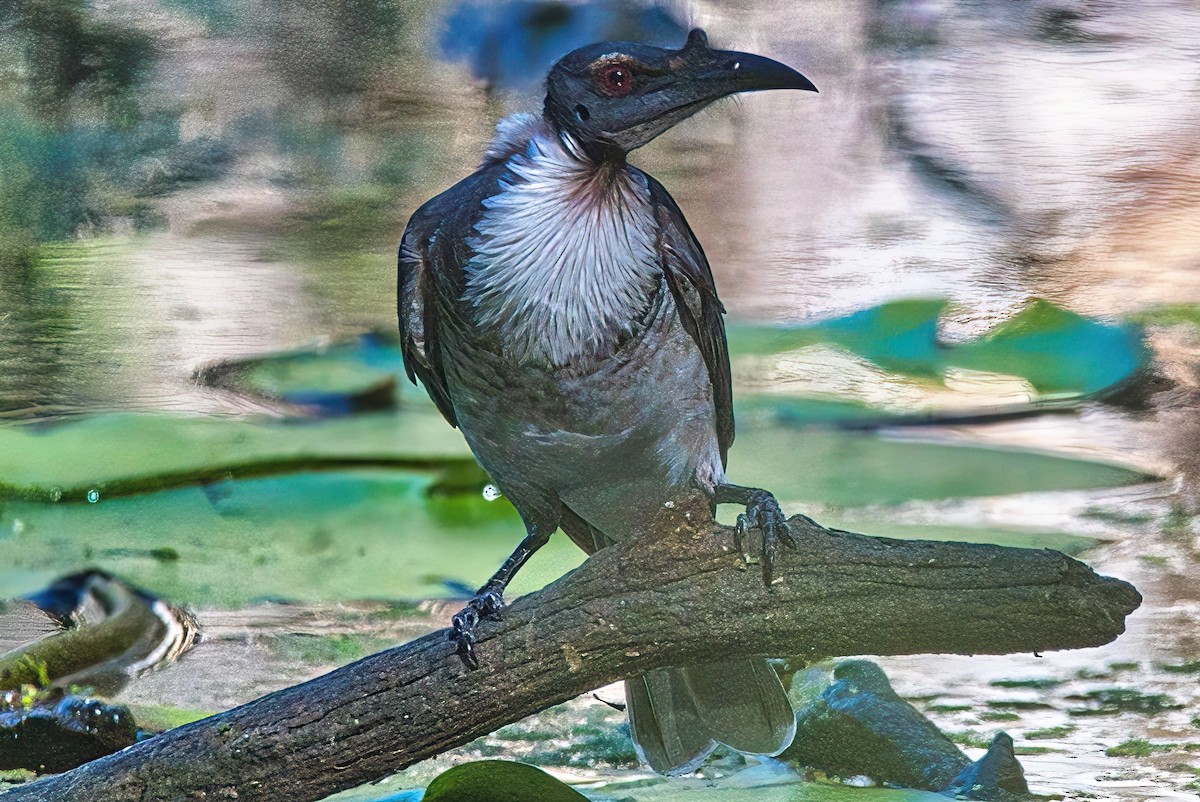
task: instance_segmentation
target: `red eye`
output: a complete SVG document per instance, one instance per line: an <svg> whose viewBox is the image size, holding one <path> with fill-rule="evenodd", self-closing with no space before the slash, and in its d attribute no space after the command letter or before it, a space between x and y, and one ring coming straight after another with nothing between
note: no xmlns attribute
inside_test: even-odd
<svg viewBox="0 0 1200 802"><path fill-rule="evenodd" d="M633 75L629 68L618 64L612 64L601 69L598 75L598 82L600 89L610 96L618 97L626 95L633 89Z"/></svg>

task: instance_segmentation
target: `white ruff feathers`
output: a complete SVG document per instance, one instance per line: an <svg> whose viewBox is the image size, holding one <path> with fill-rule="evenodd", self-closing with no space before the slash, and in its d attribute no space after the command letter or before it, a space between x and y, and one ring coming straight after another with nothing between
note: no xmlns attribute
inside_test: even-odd
<svg viewBox="0 0 1200 802"><path fill-rule="evenodd" d="M561 138L542 121L527 114L503 120L485 158L505 162L512 177L500 183L501 192L484 201L485 211L475 227L476 235L468 243L476 253L466 265L466 299L475 306L479 326L496 328L513 355L561 366L579 359L606 354L631 327L657 287L660 271L656 249L657 230L644 178L623 167L617 171L593 164L569 137Z"/></svg>

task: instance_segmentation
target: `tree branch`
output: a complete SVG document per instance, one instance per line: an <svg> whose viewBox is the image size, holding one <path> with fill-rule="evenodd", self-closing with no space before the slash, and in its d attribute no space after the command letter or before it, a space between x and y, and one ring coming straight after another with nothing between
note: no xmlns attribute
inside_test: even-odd
<svg viewBox="0 0 1200 802"><path fill-rule="evenodd" d="M783 552L776 571L785 581L767 590L756 567L747 568L733 551L730 529L714 526L616 545L591 556L584 565L543 590L517 600L499 623L480 627L480 671L465 670L443 630L371 656L299 686L284 689L236 709L181 727L72 771L9 791L3 802L52 799L64 802L225 799L303 802L378 779L593 688L656 668L752 655L825 656L932 653L999 654L1097 646L1114 640L1141 599L1131 584L1101 576L1059 552L971 544L892 540L814 528L798 517L791 522L802 534L798 549Z"/></svg>

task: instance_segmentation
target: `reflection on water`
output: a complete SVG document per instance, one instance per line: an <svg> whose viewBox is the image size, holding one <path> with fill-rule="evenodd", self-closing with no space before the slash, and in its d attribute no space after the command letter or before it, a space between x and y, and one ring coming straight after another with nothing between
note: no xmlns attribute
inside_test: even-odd
<svg viewBox="0 0 1200 802"><path fill-rule="evenodd" d="M957 303L949 334L978 333L1034 295L1095 316L1127 313L1158 304L1200 301L1195 259L1200 181L1197 158L1200 16L1189 4L1164 0L1140 4L1135 17L1114 6L810 2L781 18L769 4L734 10L719 4L663 7L597 2L566 7L551 3L427 4L399 13L391 3L173 2L161 7L128 0L85 25L89 36L152 37L155 46L126 77L127 86L100 105L110 116L93 113L101 78L58 87L53 111L26 111L15 83L2 95L9 123L0 128L6 186L21 169L36 178L58 170L67 190L26 187L26 198L52 197L64 211L56 217L3 215L6 266L0 278L0 410L10 413L116 407L238 411L234 403L191 386L195 365L231 355L261 352L355 329L392 327L392 247L410 210L472 169L494 120L517 106L537 106L519 58L540 75L551 52L597 34L669 39L689 20L709 27L716 43L768 52L803 67L823 89L819 99L754 95L707 112L634 156L677 194L710 254L722 293L734 316L797 320L843 312L900 296L940 295ZM487 93L487 84L528 89L502 99ZM78 238L77 246L35 247L37 243ZM22 65L6 50L9 71Z"/></svg>
<svg viewBox="0 0 1200 802"><path fill-rule="evenodd" d="M845 315L895 298L938 296L952 303L939 325L943 340L967 340L1011 317L1033 297L1110 322L1126 317L1182 321L1192 326L1150 332L1159 369L1177 388L1140 420L1110 410L938 432L946 438L1063 448L1162 470L1165 460L1196 476L1200 293L1200 11L1190 0L1148 0L1135 4L1033 0L1021 3L933 0L815 0L753 3L511 2L352 0L115 0L100 7L48 0L0 5L0 417L23 421L102 410L241 414L274 410L193 378L201 365L394 327L394 248L408 214L427 198L471 172L498 117L520 108L538 108L537 79L558 51L598 35L678 42L690 23L706 27L714 45L762 52L796 65L821 88L820 96L754 95L713 107L633 156L678 199L710 256L721 294L734 320L803 321ZM846 370L847 359L812 350L764 376L739 371L745 389L787 392L789 382L822 387L867 403L890 388ZM1173 525L1177 540L1149 534L1107 553L1101 565L1118 575L1143 577L1151 604L1195 606L1195 590L1151 574L1138 557L1192 554L1187 524ZM1179 652L1192 648L1154 614L1155 637ZM896 407L929 401L903 385L889 390ZM978 520L984 511L918 509L943 523L951 512ZM1162 502L1154 515L1179 515Z"/></svg>

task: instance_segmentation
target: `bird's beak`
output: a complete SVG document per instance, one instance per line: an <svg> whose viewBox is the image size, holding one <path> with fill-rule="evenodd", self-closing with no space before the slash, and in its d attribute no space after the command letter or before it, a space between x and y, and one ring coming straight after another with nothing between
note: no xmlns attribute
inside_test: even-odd
<svg viewBox="0 0 1200 802"><path fill-rule="evenodd" d="M608 139L628 151L648 142L666 130L720 98L737 93L778 89L818 90L811 81L793 68L765 57L747 53L710 49L703 30L695 29L690 33L684 48L674 51L665 51L660 73L654 80L655 86L641 97L635 106L623 106L617 114L617 125L608 131Z"/></svg>
<svg viewBox="0 0 1200 802"><path fill-rule="evenodd" d="M796 70L775 60L754 54L732 51L714 50L708 47L707 38L702 30L696 29L689 34L688 41L673 60L680 93L697 95L696 100L710 101L735 93L779 89L791 89L817 92L817 88L808 78Z"/></svg>

